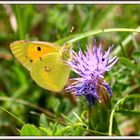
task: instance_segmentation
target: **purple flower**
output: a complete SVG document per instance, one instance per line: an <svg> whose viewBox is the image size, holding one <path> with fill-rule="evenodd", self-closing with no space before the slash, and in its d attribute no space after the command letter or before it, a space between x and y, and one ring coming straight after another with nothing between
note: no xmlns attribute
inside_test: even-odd
<svg viewBox="0 0 140 140"><path fill-rule="evenodd" d="M110 60L109 55L112 49L112 47L109 47L109 49L103 53L101 43L100 45L97 49L96 45L96 41L94 44L94 47L91 48L87 47L87 52L82 53L81 48L78 53L72 51L73 57L71 61L67 62L67 64L71 67L71 71L72 70L79 75L79 76L80 77L71 79L72 80L74 81L70 86L65 89L67 90L65 91L70 92L76 96L85 96L88 102L92 105L94 104L94 100L99 100L97 101L101 102L99 87L101 87L107 91L108 91L109 94L111 98L112 94L112 91L110 87L106 81L104 80L104 76L105 72L110 70L115 63L116 63L118 59L116 56Z"/></svg>

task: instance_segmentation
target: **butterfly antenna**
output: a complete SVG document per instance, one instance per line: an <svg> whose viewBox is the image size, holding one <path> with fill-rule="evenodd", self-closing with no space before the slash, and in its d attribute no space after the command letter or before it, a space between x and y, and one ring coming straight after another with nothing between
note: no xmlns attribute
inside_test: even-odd
<svg viewBox="0 0 140 140"><path fill-rule="evenodd" d="M74 26L72 26L69 32L68 38L67 42L69 42L70 38L70 36L73 32L74 30Z"/></svg>
<svg viewBox="0 0 140 140"><path fill-rule="evenodd" d="M72 26L69 32L68 38L65 44L64 45L64 46L68 44L69 44L70 36L73 32L74 28L74 26Z"/></svg>

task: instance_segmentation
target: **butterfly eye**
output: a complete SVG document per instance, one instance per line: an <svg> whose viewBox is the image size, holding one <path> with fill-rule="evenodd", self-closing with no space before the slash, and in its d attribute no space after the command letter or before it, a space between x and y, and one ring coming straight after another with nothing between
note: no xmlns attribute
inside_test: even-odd
<svg viewBox="0 0 140 140"><path fill-rule="evenodd" d="M102 61L106 60L104 59L106 58L102 58Z"/></svg>
<svg viewBox="0 0 140 140"><path fill-rule="evenodd" d="M41 47L37 47L37 50L40 51L41 51Z"/></svg>

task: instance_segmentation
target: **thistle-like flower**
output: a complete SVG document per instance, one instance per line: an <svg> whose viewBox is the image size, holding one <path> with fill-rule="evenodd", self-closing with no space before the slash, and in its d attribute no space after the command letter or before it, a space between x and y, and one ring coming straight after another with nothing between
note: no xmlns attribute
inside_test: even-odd
<svg viewBox="0 0 140 140"><path fill-rule="evenodd" d="M116 63L118 59L116 56L110 60L109 55L111 51L113 46L108 48L108 50L104 52L103 53L101 43L100 45L97 49L96 44L96 42L94 42L94 47L91 48L87 47L87 52L82 53L81 48L78 53L72 51L73 57L71 61L67 62L67 63L71 68L71 70L75 72L75 73L80 77L71 79L72 80L74 80L74 82L68 87L66 89L67 92L70 92L76 96L85 96L89 104L92 105L94 104L94 100L99 100L97 101L101 102L100 93L100 87L104 88L109 94L111 98L112 94L112 91L110 87L106 81L104 80L104 76L105 72L110 70L115 63Z"/></svg>

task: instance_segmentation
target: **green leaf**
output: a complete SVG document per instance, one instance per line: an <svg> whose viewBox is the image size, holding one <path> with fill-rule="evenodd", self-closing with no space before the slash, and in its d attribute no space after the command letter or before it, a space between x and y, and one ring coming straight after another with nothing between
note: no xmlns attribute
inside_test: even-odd
<svg viewBox="0 0 140 140"><path fill-rule="evenodd" d="M40 126L45 127L49 126L48 125L48 122L45 114L42 113L40 116L39 122Z"/></svg>
<svg viewBox="0 0 140 140"><path fill-rule="evenodd" d="M82 121L80 117L74 112L72 112L78 120L82 123Z"/></svg>
<svg viewBox="0 0 140 140"><path fill-rule="evenodd" d="M57 129L58 123L56 122L53 127L53 135L56 133Z"/></svg>
<svg viewBox="0 0 140 140"><path fill-rule="evenodd" d="M84 110L81 114L80 118L81 118L82 121L86 126L87 122L87 121L85 117L83 116L88 113L87 112L87 111Z"/></svg>
<svg viewBox="0 0 140 140"><path fill-rule="evenodd" d="M20 132L20 135L23 136L41 136L40 132L39 131L35 126L30 124L27 124L23 126Z"/></svg>
<svg viewBox="0 0 140 140"><path fill-rule="evenodd" d="M59 130L55 133L55 136L60 136L65 134L66 132L71 131L72 133L73 128L76 128L74 127L78 128L80 125L81 130L83 128L81 126L83 125L80 123L75 123L75 124L68 126L65 127Z"/></svg>
<svg viewBox="0 0 140 140"><path fill-rule="evenodd" d="M135 51L132 55L135 57L140 57L140 51Z"/></svg>
<svg viewBox="0 0 140 140"><path fill-rule="evenodd" d="M125 66L132 69L136 68L136 65L133 63L128 59L124 57L119 57L119 61Z"/></svg>
<svg viewBox="0 0 140 140"><path fill-rule="evenodd" d="M116 113L122 113L124 115L140 115L140 111L134 110L117 110Z"/></svg>
<svg viewBox="0 0 140 140"><path fill-rule="evenodd" d="M43 131L47 136L52 136L52 134L53 136L52 131L48 130L48 129L43 127L39 127L39 129Z"/></svg>
<svg viewBox="0 0 140 140"><path fill-rule="evenodd" d="M68 117L63 114L61 114L63 118L72 124L74 123L68 118Z"/></svg>

